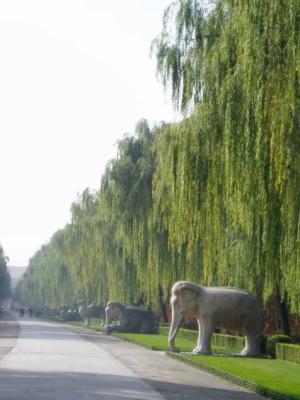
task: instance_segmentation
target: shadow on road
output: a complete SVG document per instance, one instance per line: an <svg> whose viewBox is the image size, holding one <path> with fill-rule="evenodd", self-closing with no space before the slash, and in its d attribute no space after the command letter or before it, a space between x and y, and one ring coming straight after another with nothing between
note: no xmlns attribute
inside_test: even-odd
<svg viewBox="0 0 300 400"><path fill-rule="evenodd" d="M0 379L0 398L15 400L39 400L50 399L65 400L70 399L95 400L93 399L127 400L132 399L147 400L151 400L151 392L144 391L142 395L140 389L137 385L137 378L129 376L127 377L117 375L105 374L65 373L59 373L37 372L28 370L26 373L19 371L2 369ZM161 381L143 380L151 387L157 389L166 400L183 399L203 399L207 400L226 399L233 399L248 400L250 396L246 393L217 389L211 389L191 386L166 383Z"/></svg>

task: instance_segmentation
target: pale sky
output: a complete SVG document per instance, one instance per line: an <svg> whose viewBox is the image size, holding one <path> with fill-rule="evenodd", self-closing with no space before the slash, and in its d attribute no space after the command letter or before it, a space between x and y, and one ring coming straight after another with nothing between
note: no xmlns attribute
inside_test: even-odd
<svg viewBox="0 0 300 400"><path fill-rule="evenodd" d="M153 121L169 121L175 118L171 104L155 74L155 60L149 57L151 41L161 30L163 10L172 0L0 0L0 160L1 182L0 211L0 242L10 260L8 265L25 266L32 255L46 242L57 229L63 228L70 219L70 205L85 188L98 189L106 162L116 155L116 142L125 132L133 133L135 124L141 117Z"/></svg>

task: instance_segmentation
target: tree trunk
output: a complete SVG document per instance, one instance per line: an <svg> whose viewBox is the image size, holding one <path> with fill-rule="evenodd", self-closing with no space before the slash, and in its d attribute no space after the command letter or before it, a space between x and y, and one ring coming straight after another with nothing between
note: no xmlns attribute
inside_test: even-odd
<svg viewBox="0 0 300 400"><path fill-rule="evenodd" d="M288 309L287 303L286 299L282 299L279 292L279 289L277 289L276 299L279 311L280 318L281 322L281 327L284 334L290 336L290 325Z"/></svg>
<svg viewBox="0 0 300 400"><path fill-rule="evenodd" d="M159 301L161 310L161 314L163 318L164 322L168 322L167 311L167 307L163 300L163 291L160 285L159 286Z"/></svg>

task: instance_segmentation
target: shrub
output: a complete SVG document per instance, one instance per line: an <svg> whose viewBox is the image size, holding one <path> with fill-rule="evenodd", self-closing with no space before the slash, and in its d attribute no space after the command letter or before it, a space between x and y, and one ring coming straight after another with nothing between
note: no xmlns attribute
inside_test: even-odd
<svg viewBox="0 0 300 400"><path fill-rule="evenodd" d="M169 330L169 326L164 325L160 325L159 328L159 332L161 335L168 336Z"/></svg>
<svg viewBox="0 0 300 400"><path fill-rule="evenodd" d="M244 337L236 336L225 334L213 334L212 337L212 345L217 347L221 347L224 348L224 351L232 353L240 353L243 349L245 345L245 341Z"/></svg>
<svg viewBox="0 0 300 400"><path fill-rule="evenodd" d="M300 334L296 334L291 336L293 341L293 343L298 344L300 344Z"/></svg>
<svg viewBox="0 0 300 400"><path fill-rule="evenodd" d="M277 334L277 335L268 336L266 339L266 353L272 357L272 358L276 358L276 344L279 343L292 343L292 340L290 336L285 335L281 334Z"/></svg>
<svg viewBox="0 0 300 400"><path fill-rule="evenodd" d="M276 358L282 359L283 360L300 364L300 345L294 344L276 343Z"/></svg>
<svg viewBox="0 0 300 400"><path fill-rule="evenodd" d="M263 334L261 338L260 347L261 354L266 355L267 353L267 344L268 336L267 334Z"/></svg>

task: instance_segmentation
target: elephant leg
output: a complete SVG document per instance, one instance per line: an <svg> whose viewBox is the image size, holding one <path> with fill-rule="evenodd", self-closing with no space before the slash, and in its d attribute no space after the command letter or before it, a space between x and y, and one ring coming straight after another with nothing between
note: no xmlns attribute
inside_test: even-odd
<svg viewBox="0 0 300 400"><path fill-rule="evenodd" d="M248 333L245 336L245 346L241 353L241 355L246 356L260 355L260 335Z"/></svg>
<svg viewBox="0 0 300 400"><path fill-rule="evenodd" d="M181 323L182 323L184 317L183 313L179 314L179 313L172 312L172 320L170 329L168 337L168 341L170 350L174 352L179 352L179 349L175 347L175 339L176 335Z"/></svg>
<svg viewBox="0 0 300 400"><path fill-rule="evenodd" d="M201 322L198 318L197 322L198 324L198 334L197 345L193 350L192 352L194 353L198 353L200 351L201 347L202 337L203 329L201 327Z"/></svg>
<svg viewBox="0 0 300 400"><path fill-rule="evenodd" d="M209 324L201 322L200 327L201 325L199 339L200 337L200 342L197 348L193 350L194 355L195 354L211 354L211 336L214 330L214 328Z"/></svg>
<svg viewBox="0 0 300 400"><path fill-rule="evenodd" d="M241 355L246 356L249 354L250 347L249 346L249 340L251 340L249 335L247 335L249 334L245 335L245 346L241 353Z"/></svg>
<svg viewBox="0 0 300 400"><path fill-rule="evenodd" d="M114 329L112 327L108 326L106 326L103 331L105 335L106 334L107 335L111 335L111 333L112 333Z"/></svg>

